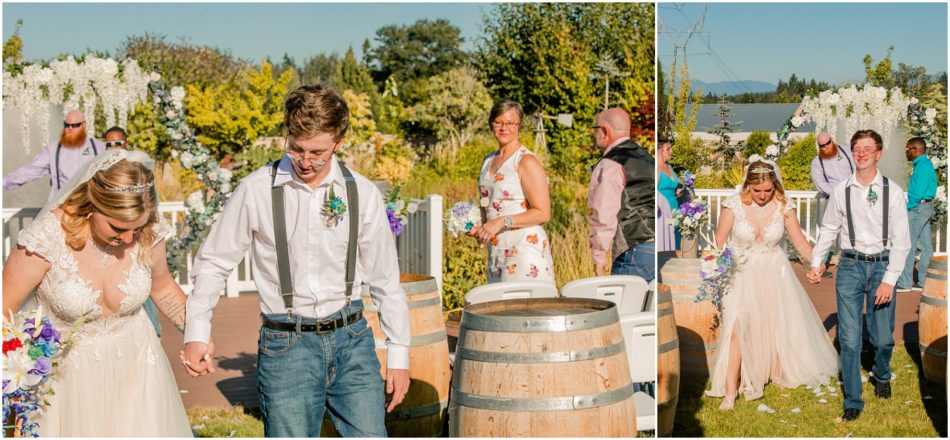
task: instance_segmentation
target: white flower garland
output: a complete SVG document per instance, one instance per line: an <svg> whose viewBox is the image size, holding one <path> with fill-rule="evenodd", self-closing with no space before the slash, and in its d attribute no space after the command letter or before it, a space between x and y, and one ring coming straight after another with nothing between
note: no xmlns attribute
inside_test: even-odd
<svg viewBox="0 0 950 440"><path fill-rule="evenodd" d="M8 64L3 67L3 108L17 108L21 113L22 125L21 130L22 142L26 151L29 151L30 124L35 121L41 128L41 137L44 144L49 142L49 109L51 105L62 105L65 111L81 107L87 121L94 120L96 109L101 106L108 126L126 126L128 114L137 103L146 101L149 78L141 69L137 61L128 59L120 63L110 58L101 58L89 54L77 62L73 56L51 61L47 64Z"/></svg>

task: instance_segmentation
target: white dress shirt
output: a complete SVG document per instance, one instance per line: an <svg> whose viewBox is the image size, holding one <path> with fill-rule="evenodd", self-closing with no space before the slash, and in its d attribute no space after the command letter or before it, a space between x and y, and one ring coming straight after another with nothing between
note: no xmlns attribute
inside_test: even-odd
<svg viewBox="0 0 950 440"><path fill-rule="evenodd" d="M280 292L271 203L271 165L251 173L239 183L197 254L192 271L195 286L187 301L187 321L184 342L207 342L210 336L212 312L229 275L250 247L254 280L260 296L260 309L263 314L287 313ZM294 313L311 318L326 318L345 306L345 266L349 228L349 209L335 225L328 226L321 211L331 185L336 196L348 204L345 179L335 156L328 165L332 169L316 188L311 188L296 176L286 155L281 160L274 184L284 186L284 201L290 268L294 294L293 303ZM359 286L364 283L370 285L370 294L379 311L381 328L388 340L387 368L407 369L410 338L409 318L405 295L400 285L396 248L381 194L376 186L364 176L353 172L359 194L359 225L356 270L352 301L361 301Z"/></svg>
<svg viewBox="0 0 950 440"><path fill-rule="evenodd" d="M824 261L833 242L841 234L841 249L852 249L848 230L845 197L846 187L851 186L852 219L855 230L855 245L853 250L866 254L875 254L885 250L883 242L883 178L879 171L872 182L878 195L878 201L872 205L867 199L870 186L862 186L857 180L857 176L853 175L833 188L828 207L821 222L820 233L813 251L812 267L817 268ZM888 236L889 261L882 282L895 285L904 267L906 258L910 250L910 241L905 192L889 178L889 209Z"/></svg>

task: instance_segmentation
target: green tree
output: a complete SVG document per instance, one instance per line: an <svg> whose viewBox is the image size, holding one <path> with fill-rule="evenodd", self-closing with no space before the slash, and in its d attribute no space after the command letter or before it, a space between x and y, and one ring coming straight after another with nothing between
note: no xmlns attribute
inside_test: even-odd
<svg viewBox="0 0 950 440"><path fill-rule="evenodd" d="M446 142L454 148L461 148L471 140L479 130L486 125L487 117L492 101L487 88L479 81L476 71L471 67L460 67L430 78L426 85L424 101L414 107L413 118L423 126L435 132L441 142Z"/></svg>
<svg viewBox="0 0 950 440"><path fill-rule="evenodd" d="M548 166L554 174L580 181L588 179L590 167L599 155L587 130L602 105L602 90L592 77L594 65L603 54L609 55L616 63L618 70L630 75L611 82L611 101L636 117L634 124L643 125L643 120L652 120L652 114L641 114L637 111L644 100L652 104L653 74L653 4L533 3L506 3L497 5L484 19L484 40L480 43L476 56L476 63L494 97L513 99L521 103L528 114L540 113L549 115L572 113L576 122L573 128L568 128L547 122L547 137L552 163Z"/></svg>
<svg viewBox="0 0 950 440"><path fill-rule="evenodd" d="M889 88L893 87L895 83L892 73L892 64L891 57L894 47L890 46L885 57L879 61L875 66L874 59L870 54L866 54L863 59L866 75L866 82L874 86L879 86Z"/></svg>
<svg viewBox="0 0 950 440"><path fill-rule="evenodd" d="M691 138L691 133L695 130L696 118L701 100L702 92L701 88L694 92L692 88L692 82L689 77L687 65L683 64L677 68L674 64L671 68L670 82L667 86L668 103L666 111L672 118L672 132L675 142L674 153L671 158L670 163L677 168L690 170L701 177L708 174L701 171L705 158L709 157L711 152L701 140Z"/></svg>
<svg viewBox="0 0 950 440"><path fill-rule="evenodd" d="M779 159L778 164L782 173L783 183L786 190L809 190L813 189L810 171L811 162L817 154L815 146L815 137L813 133L793 143Z"/></svg>
<svg viewBox="0 0 950 440"><path fill-rule="evenodd" d="M765 155L766 148L774 143L771 138L769 132L760 130L757 130L752 132L745 142L743 153L746 159L754 154L757 154L764 157Z"/></svg>
<svg viewBox="0 0 950 440"><path fill-rule="evenodd" d="M283 119L283 97L287 94L293 71L288 69L278 77L274 78L272 65L265 60L261 64L260 69L250 66L246 67L238 79L234 83L206 86L188 85L186 89L187 121L195 132L200 142L210 149L215 156L220 158L227 154L234 154L249 146L262 136L277 134Z"/></svg>
<svg viewBox="0 0 950 440"><path fill-rule="evenodd" d="M387 78L394 77L403 87L402 99L408 103L414 103L415 94L409 92L420 89L427 78L462 65L466 58L465 54L460 48L463 41L460 29L444 19L433 20L422 19L409 26L388 25L377 30L375 40L377 45L369 50L367 58L373 67L373 74L377 83L382 85Z"/></svg>
<svg viewBox="0 0 950 440"><path fill-rule="evenodd" d="M733 145L731 135L742 123L731 121L732 116L731 103L723 97L718 102L717 116L718 120L717 125L706 132L715 135L719 140L715 143L716 151L722 160L722 164L729 163L735 159L741 145Z"/></svg>
<svg viewBox="0 0 950 440"><path fill-rule="evenodd" d="M339 54L334 53L330 54L319 54L309 58L305 61L300 73L300 79L302 84L313 85L328 82L337 70L340 59Z"/></svg>
<svg viewBox="0 0 950 440"><path fill-rule="evenodd" d="M229 52L205 46L193 46L184 41L173 43L165 42L165 37L160 35L146 34L147 35L128 37L118 51L118 59L131 58L138 60L145 69L158 71L168 85L193 85L202 87L227 84L237 79L249 63L233 58Z"/></svg>
<svg viewBox="0 0 950 440"><path fill-rule="evenodd" d="M21 61L22 55L23 41L19 34L23 24L23 20L18 18L13 34L4 42L2 52L3 64L12 63L17 63Z"/></svg>

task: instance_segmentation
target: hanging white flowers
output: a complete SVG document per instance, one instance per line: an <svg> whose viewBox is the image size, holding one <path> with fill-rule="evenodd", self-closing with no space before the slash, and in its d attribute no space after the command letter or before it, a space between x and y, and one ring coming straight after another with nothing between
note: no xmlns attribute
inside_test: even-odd
<svg viewBox="0 0 950 440"><path fill-rule="evenodd" d="M107 126L126 126L128 114L136 104L146 99L150 77L143 72L135 60L128 59L120 63L113 59L87 55L78 61L72 56L51 61L47 64L9 64L4 66L3 77L3 108L15 108L21 112L21 136L24 149L29 152L30 127L34 122L40 126L42 143L48 143L50 135L48 128L50 106L62 106L65 112L77 108L82 109L86 119L92 122L97 108L102 108Z"/></svg>

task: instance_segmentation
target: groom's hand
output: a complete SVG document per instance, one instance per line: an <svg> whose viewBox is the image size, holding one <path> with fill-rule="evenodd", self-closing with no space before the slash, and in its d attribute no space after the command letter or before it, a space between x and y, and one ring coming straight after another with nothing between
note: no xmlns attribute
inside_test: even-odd
<svg viewBox="0 0 950 440"><path fill-rule="evenodd" d="M402 402L408 390L410 381L409 372L407 369L387 369L386 380L386 394L391 394L392 398L385 411L390 412L398 405Z"/></svg>
<svg viewBox="0 0 950 440"><path fill-rule="evenodd" d="M197 342L190 342L185 345L185 350L181 353L182 361L188 374L194 377L214 372L214 368L211 359L211 354L213 350L213 345Z"/></svg>
<svg viewBox="0 0 950 440"><path fill-rule="evenodd" d="M816 284L821 283L822 275L826 269L825 265L821 264L818 268L813 268L808 272L807 277L811 283Z"/></svg>
<svg viewBox="0 0 950 440"><path fill-rule="evenodd" d="M874 305L882 305L886 304L891 301L895 291L894 285L882 282L879 286L876 293Z"/></svg>

